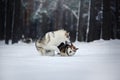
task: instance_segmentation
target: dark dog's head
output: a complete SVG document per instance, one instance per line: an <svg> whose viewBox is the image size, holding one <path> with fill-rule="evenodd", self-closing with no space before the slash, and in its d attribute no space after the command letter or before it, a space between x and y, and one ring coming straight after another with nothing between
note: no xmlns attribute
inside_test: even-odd
<svg viewBox="0 0 120 80"><path fill-rule="evenodd" d="M71 56L75 54L78 49L79 48L76 48L71 42L71 45L69 45L66 51L67 51L68 56Z"/></svg>
<svg viewBox="0 0 120 80"><path fill-rule="evenodd" d="M66 44L62 43L58 46L58 47L60 51L61 52L67 55L67 56L71 56L75 54L78 49L79 48L77 48L71 43L72 44L64 43Z"/></svg>

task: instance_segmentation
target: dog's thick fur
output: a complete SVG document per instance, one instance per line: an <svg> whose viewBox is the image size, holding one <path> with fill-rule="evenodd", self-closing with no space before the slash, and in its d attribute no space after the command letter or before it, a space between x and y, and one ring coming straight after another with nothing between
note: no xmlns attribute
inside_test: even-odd
<svg viewBox="0 0 120 80"><path fill-rule="evenodd" d="M64 56L73 56L76 52L76 51L79 49L75 47L72 43L70 44L65 43L61 43L58 47L60 51L60 53L58 53L59 55Z"/></svg>
<svg viewBox="0 0 120 80"><path fill-rule="evenodd" d="M65 41L70 42L70 40L69 33L65 30L61 29L61 30L54 31L46 33L44 37L43 38L38 40L35 42L37 50L42 54L40 55L44 55L53 56L55 55L55 51L59 53L60 53L60 51L57 46L58 46L63 42L67 42Z"/></svg>

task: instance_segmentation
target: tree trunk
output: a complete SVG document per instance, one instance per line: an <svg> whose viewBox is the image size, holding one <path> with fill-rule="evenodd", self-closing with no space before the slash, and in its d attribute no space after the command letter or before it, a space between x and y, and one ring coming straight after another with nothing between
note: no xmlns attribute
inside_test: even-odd
<svg viewBox="0 0 120 80"><path fill-rule="evenodd" d="M83 11L84 7L82 6L84 6L83 2L85 1L81 0L81 5L79 5L80 9L80 11L79 15L80 13L79 18L78 31L78 41L84 41L84 36L83 23Z"/></svg>
<svg viewBox="0 0 120 80"><path fill-rule="evenodd" d="M54 30L62 29L63 27L63 13L64 11L62 5L63 7L64 0L58 0L57 5L57 7L53 14L54 16L54 23L53 27L54 25Z"/></svg>
<svg viewBox="0 0 120 80"><path fill-rule="evenodd" d="M76 38L76 31L77 25L77 21L74 15L71 13L71 25L69 26L70 30L70 38L71 36L70 40L73 42L75 42Z"/></svg>
<svg viewBox="0 0 120 80"><path fill-rule="evenodd" d="M14 3L14 22L13 26L12 39L12 43L16 43L20 40L22 35L21 32L22 32L21 29L21 0L15 0Z"/></svg>
<svg viewBox="0 0 120 80"><path fill-rule="evenodd" d="M91 0L91 4L90 17L90 24L89 28L88 37L87 41L90 42L91 41L100 39L101 27L101 22L98 18L97 20L97 16L99 19L100 14L99 13L101 10L100 11L101 7L101 0L97 1L99 0Z"/></svg>
<svg viewBox="0 0 120 80"><path fill-rule="evenodd" d="M13 13L13 0L6 0L7 2L6 7L7 5L6 10L6 20L5 33L5 43L8 44L9 44L9 40L11 39L11 35L12 25L12 21L13 15L12 17Z"/></svg>
<svg viewBox="0 0 120 80"><path fill-rule="evenodd" d="M4 26L5 20L5 0L1 0L0 3L0 40L3 40L4 38L4 34L5 24Z"/></svg>
<svg viewBox="0 0 120 80"><path fill-rule="evenodd" d="M112 28L111 29L112 25L111 27L112 23L111 25L112 21L112 18L110 6L110 1L103 0L103 20L102 33L102 38L106 40L109 40L111 37L111 30Z"/></svg>
<svg viewBox="0 0 120 80"><path fill-rule="evenodd" d="M116 0L116 17L117 29L116 37L119 39L120 39L120 1L118 0Z"/></svg>

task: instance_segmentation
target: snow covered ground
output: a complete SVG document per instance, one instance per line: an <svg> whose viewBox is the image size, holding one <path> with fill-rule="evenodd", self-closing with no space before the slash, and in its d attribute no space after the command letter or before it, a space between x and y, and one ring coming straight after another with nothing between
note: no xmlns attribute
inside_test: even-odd
<svg viewBox="0 0 120 80"><path fill-rule="evenodd" d="M28 44L27 44L20 42L18 44L10 45L6 45L5 46L4 41L0 41L0 80L120 80L120 40L114 40L106 41L102 40L98 40L93 42L88 43L82 42L76 42L74 43L79 49L75 55L71 57L62 57L56 56L52 57L48 56L40 56L36 49L34 45L34 43Z"/></svg>

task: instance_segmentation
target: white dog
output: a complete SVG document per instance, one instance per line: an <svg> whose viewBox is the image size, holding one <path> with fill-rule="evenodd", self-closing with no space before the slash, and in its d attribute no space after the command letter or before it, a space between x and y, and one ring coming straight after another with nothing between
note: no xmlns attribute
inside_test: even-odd
<svg viewBox="0 0 120 80"><path fill-rule="evenodd" d="M54 56L55 55L55 51L58 53L60 53L60 49L59 51L58 46L63 42L70 42L70 37L68 32L62 29L63 30L59 30L51 32L46 33L44 37L43 38L36 41L35 43L37 50L42 54L40 55Z"/></svg>

